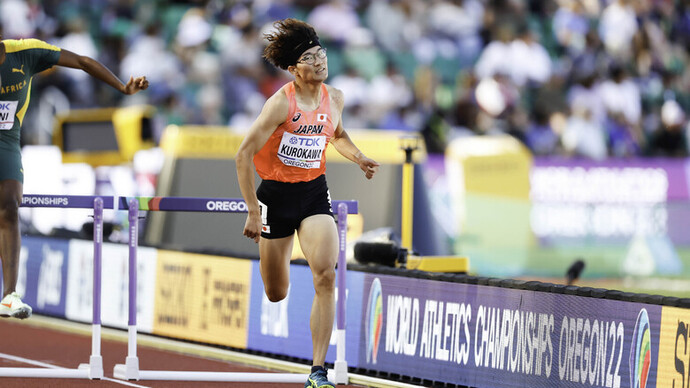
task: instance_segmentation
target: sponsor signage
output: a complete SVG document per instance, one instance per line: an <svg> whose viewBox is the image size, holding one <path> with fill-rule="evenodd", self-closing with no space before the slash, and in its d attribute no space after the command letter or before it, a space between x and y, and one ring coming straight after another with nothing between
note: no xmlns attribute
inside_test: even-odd
<svg viewBox="0 0 690 388"><path fill-rule="evenodd" d="M101 306L101 319L103 325L122 328L127 328L128 324L129 302L129 246L121 244L105 243L102 247ZM68 295L66 310L66 317L71 320L91 323L93 315L93 242L85 240L70 240L69 247ZM144 247L139 247L137 251L137 327L140 332L152 332L153 324L153 300L156 275L156 258L157 252L154 248Z"/></svg>
<svg viewBox="0 0 690 388"><path fill-rule="evenodd" d="M295 135L289 132L284 132L278 151L278 157L285 165L308 169L319 168L321 164L321 158L326 146L326 136L305 136ZM321 132L316 128L309 128L304 131L311 132L316 131Z"/></svg>
<svg viewBox="0 0 690 388"><path fill-rule="evenodd" d="M203 212L246 212L247 208L246 203L241 199L202 198L196 198L188 197L184 198L168 197L135 197L138 202L139 209L143 211L180 211ZM127 211L129 202L133 198L120 197L119 209Z"/></svg>
<svg viewBox="0 0 690 388"><path fill-rule="evenodd" d="M158 251L158 264L155 290L154 333L179 338L240 348L246 348L252 261L243 259L236 259L169 251Z"/></svg>
<svg viewBox="0 0 690 388"><path fill-rule="evenodd" d="M22 239L22 246L19 263L19 275L16 290L21 295L24 302L30 305L35 313L64 317L67 297L68 274L68 242L63 240L31 237L27 236Z"/></svg>
<svg viewBox="0 0 690 388"><path fill-rule="evenodd" d="M311 334L309 320L314 294L312 275L308 265L290 265L290 287L287 298L275 303L269 301L265 294L258 264L254 266L252 277L251 304L247 349L307 359L313 359ZM347 275L346 306L346 359L349 366L356 366L359 362L360 333L362 314L361 310L363 273L348 271ZM336 358L336 319L334 325L330 344L326 358L326 362L334 362Z"/></svg>
<svg viewBox="0 0 690 388"><path fill-rule="evenodd" d="M659 365L658 372L657 387L690 388L690 310L670 307L664 307L662 313L662 329L660 337L659 352Z"/></svg>
<svg viewBox="0 0 690 388"><path fill-rule="evenodd" d="M94 200L100 196L78 195L71 195L67 196L63 195L47 195L25 194L22 199L21 207L31 207L35 208L39 207L56 208L71 208L92 209L94 206ZM100 197L103 201L104 208L112 208L113 204L113 197Z"/></svg>
<svg viewBox="0 0 690 388"><path fill-rule="evenodd" d="M0 101L0 130L9 130L13 129L15 113L17 109L18 105L18 101ZM24 81L15 85L7 86L6 85L4 89L0 88L4 93L10 90L13 92L20 90L26 85L26 81Z"/></svg>
<svg viewBox="0 0 690 388"><path fill-rule="evenodd" d="M226 200L222 201L207 201L206 206L207 210L212 211L219 211L224 212L222 211L237 212L246 212L247 208L246 203L242 201L233 201Z"/></svg>
<svg viewBox="0 0 690 388"><path fill-rule="evenodd" d="M535 235L543 241L551 239L574 239L593 238L602 243L626 243L632 236L641 235L668 238L675 244L690 245L690 238L685 231L686 220L690 215L690 207L684 204L690 197L688 182L690 166L685 159L642 159L595 161L579 161L545 158L537 158L530 174L530 197L533 204L530 216L530 223Z"/></svg>
<svg viewBox="0 0 690 388"><path fill-rule="evenodd" d="M364 294L362 328L363 334L358 367L477 387L518 386L540 387L650 387L671 385L657 385L657 368L659 361L661 318L661 306L549 293L368 274L363 285Z"/></svg>
<svg viewBox="0 0 690 388"><path fill-rule="evenodd" d="M569 186L557 188L558 183L552 182L550 189L541 182L538 194L545 199L552 199L556 196L567 197L578 200L589 199L596 202L609 201L621 201L636 202L666 200L690 200L690 190L688 186L687 174L690 167L685 159L672 158L636 159L609 159L601 162L584 160L574 160L547 158L534 158L533 173L546 173L561 180L558 182ZM588 187L574 187L579 183L591 185ZM650 187L650 180L654 181L659 187ZM637 193L633 194L625 191L637 189ZM622 185L626 187L613 187Z"/></svg>
<svg viewBox="0 0 690 388"><path fill-rule="evenodd" d="M26 205L35 206L65 207L69 206L69 199L65 196L24 196L22 199L22 206L28 206Z"/></svg>

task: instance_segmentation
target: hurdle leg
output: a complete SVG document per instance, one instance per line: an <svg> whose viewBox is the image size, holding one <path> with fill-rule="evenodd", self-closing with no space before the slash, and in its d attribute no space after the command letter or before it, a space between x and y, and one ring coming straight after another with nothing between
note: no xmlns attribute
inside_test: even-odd
<svg viewBox="0 0 690 388"><path fill-rule="evenodd" d="M119 364L115 365L113 374L116 378L128 380L140 380L139 361L137 355L137 329L136 306L137 297L136 293L137 281L137 257L138 235L138 209L139 205L137 199L131 199L129 203L129 305L128 340L128 356L126 357L125 364Z"/></svg>
<svg viewBox="0 0 690 388"><path fill-rule="evenodd" d="M347 222L347 205L341 203L337 207L339 232L339 247L337 289L338 287L336 342L336 359L334 365L334 382L337 384L348 384L348 368L345 354L346 336L345 338L346 316L346 244Z"/></svg>
<svg viewBox="0 0 690 388"><path fill-rule="evenodd" d="M103 225L103 200L99 197L94 200L94 234L93 238L94 244L93 273L93 303L92 330L92 352L88 364L80 364L78 369L87 370L89 379L102 379L104 375L103 368L103 361L101 353L101 291L102 261Z"/></svg>

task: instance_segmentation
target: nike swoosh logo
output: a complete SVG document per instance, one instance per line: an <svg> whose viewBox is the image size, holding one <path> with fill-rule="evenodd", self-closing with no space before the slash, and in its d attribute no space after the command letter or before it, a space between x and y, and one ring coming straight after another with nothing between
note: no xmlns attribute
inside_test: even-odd
<svg viewBox="0 0 690 388"><path fill-rule="evenodd" d="M12 68L12 72L15 73L15 72L20 73L23 75L25 75L25 74L23 70L23 64L20 69L14 68Z"/></svg>
<svg viewBox="0 0 690 388"><path fill-rule="evenodd" d="M0 303L1 304L6 307L8 308L12 308L12 303L8 304L4 303Z"/></svg>

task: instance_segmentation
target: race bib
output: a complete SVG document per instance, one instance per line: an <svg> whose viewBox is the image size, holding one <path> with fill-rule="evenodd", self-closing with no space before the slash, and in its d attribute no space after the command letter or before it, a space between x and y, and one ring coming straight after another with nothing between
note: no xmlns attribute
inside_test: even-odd
<svg viewBox="0 0 690 388"><path fill-rule="evenodd" d="M0 101L0 130L9 130L13 129L15 116L18 104L18 101Z"/></svg>
<svg viewBox="0 0 690 388"><path fill-rule="evenodd" d="M321 158L326 146L326 136L302 136L287 132L285 132L282 137L280 146L278 150L278 157L284 165L308 169L316 169L321 167Z"/></svg>

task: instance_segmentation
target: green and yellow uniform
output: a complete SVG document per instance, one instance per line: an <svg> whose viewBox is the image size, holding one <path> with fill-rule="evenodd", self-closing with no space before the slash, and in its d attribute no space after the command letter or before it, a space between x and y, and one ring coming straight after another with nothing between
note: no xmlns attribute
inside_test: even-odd
<svg viewBox="0 0 690 388"><path fill-rule="evenodd" d="M0 180L11 179L23 182L23 173L20 150L20 131L30 100L31 81L34 74L48 69L57 64L60 57L60 48L36 39L26 39L24 40L3 40L5 48L5 60L0 66Z"/></svg>

